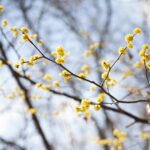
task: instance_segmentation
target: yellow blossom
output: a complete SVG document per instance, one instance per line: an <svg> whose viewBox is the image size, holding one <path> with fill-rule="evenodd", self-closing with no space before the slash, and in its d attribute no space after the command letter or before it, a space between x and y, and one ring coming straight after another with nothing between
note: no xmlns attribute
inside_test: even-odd
<svg viewBox="0 0 150 150"><path fill-rule="evenodd" d="M143 67L141 66L143 66L141 62L136 62L134 65L134 67L139 69Z"/></svg>
<svg viewBox="0 0 150 150"><path fill-rule="evenodd" d="M14 64L14 68L18 69L19 68L19 64Z"/></svg>
<svg viewBox="0 0 150 150"><path fill-rule="evenodd" d="M90 74L90 70L88 64L87 66L86 64L82 66L81 70L86 74Z"/></svg>
<svg viewBox="0 0 150 150"><path fill-rule="evenodd" d="M78 76L79 76L81 80L86 78L85 74L83 73L79 73Z"/></svg>
<svg viewBox="0 0 150 150"><path fill-rule="evenodd" d="M50 81L52 79L51 75L47 73L47 74L44 75L43 80L48 81Z"/></svg>
<svg viewBox="0 0 150 150"><path fill-rule="evenodd" d="M22 34L27 34L28 33L28 29L25 27L23 27L19 30L21 30Z"/></svg>
<svg viewBox="0 0 150 150"><path fill-rule="evenodd" d="M3 5L0 5L0 12L4 11L4 9Z"/></svg>
<svg viewBox="0 0 150 150"><path fill-rule="evenodd" d="M133 35L131 34L127 34L125 37L125 41L128 43L133 41Z"/></svg>
<svg viewBox="0 0 150 150"><path fill-rule="evenodd" d="M43 41L42 40L38 40L37 44L38 42L38 45L43 45Z"/></svg>
<svg viewBox="0 0 150 150"><path fill-rule="evenodd" d="M101 106L99 104L95 104L94 107L95 112L96 111L100 110Z"/></svg>
<svg viewBox="0 0 150 150"><path fill-rule="evenodd" d="M122 55L126 54L126 48L122 47L120 47L118 51L121 56L122 53Z"/></svg>
<svg viewBox="0 0 150 150"><path fill-rule="evenodd" d="M0 67L2 67L3 63L2 59L1 61L0 59Z"/></svg>
<svg viewBox="0 0 150 150"><path fill-rule="evenodd" d="M64 48L62 47L57 47L56 49L57 55L62 57L62 55L63 57L65 53L64 52Z"/></svg>
<svg viewBox="0 0 150 150"><path fill-rule="evenodd" d="M139 29L138 27L134 29L133 32L135 34L140 34L142 32L140 28Z"/></svg>
<svg viewBox="0 0 150 150"><path fill-rule="evenodd" d="M60 58L56 58L55 61L57 64L64 64L65 60L64 62L64 58L58 57Z"/></svg>
<svg viewBox="0 0 150 150"><path fill-rule="evenodd" d="M64 70L59 74L66 80L70 80L71 79L71 75L68 71Z"/></svg>
<svg viewBox="0 0 150 150"><path fill-rule="evenodd" d="M22 36L21 37L23 41L27 42L29 39L27 34L22 34Z"/></svg>
<svg viewBox="0 0 150 150"><path fill-rule="evenodd" d="M20 58L20 64L22 67L25 61L24 58Z"/></svg>
<svg viewBox="0 0 150 150"><path fill-rule="evenodd" d="M1 23L2 27L6 27L8 25L8 21L5 19L1 21L3 22Z"/></svg>
<svg viewBox="0 0 150 150"><path fill-rule="evenodd" d="M150 69L150 62L147 62L146 65L147 68Z"/></svg>
<svg viewBox="0 0 150 150"><path fill-rule="evenodd" d="M56 87L60 87L60 83L57 81L53 81L53 86Z"/></svg>
<svg viewBox="0 0 150 150"><path fill-rule="evenodd" d="M106 70L110 68L110 63L104 60L102 61L101 62L101 66L104 67L102 68Z"/></svg>
<svg viewBox="0 0 150 150"><path fill-rule="evenodd" d="M128 49L132 49L133 48L133 44L131 42L127 44L127 47Z"/></svg>

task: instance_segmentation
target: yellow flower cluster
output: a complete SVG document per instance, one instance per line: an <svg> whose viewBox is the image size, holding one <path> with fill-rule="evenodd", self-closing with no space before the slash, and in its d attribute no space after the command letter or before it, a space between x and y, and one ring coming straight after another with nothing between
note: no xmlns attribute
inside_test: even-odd
<svg viewBox="0 0 150 150"><path fill-rule="evenodd" d="M103 69L108 70L110 67L110 63L108 61L104 60L103 59L100 63Z"/></svg>
<svg viewBox="0 0 150 150"><path fill-rule="evenodd" d="M49 84L45 84L37 83L36 82L35 87L41 90L49 90L50 89L50 85Z"/></svg>
<svg viewBox="0 0 150 150"><path fill-rule="evenodd" d="M84 116L87 120L90 116L90 110L89 112L90 105L93 105L93 109L96 111L100 110L102 101L104 100L105 96L105 95L106 94L103 93L99 94L95 104L91 104L93 103L89 100L87 99L82 99L80 106L76 106L75 108L75 112L79 113L80 112L84 113Z"/></svg>
<svg viewBox="0 0 150 150"><path fill-rule="evenodd" d="M3 65L3 61L1 59L0 61L0 67L4 66Z"/></svg>
<svg viewBox="0 0 150 150"><path fill-rule="evenodd" d="M83 65L81 69L84 73L86 75L90 74L90 70L88 65L84 64L86 65Z"/></svg>
<svg viewBox="0 0 150 150"><path fill-rule="evenodd" d="M60 87L60 83L57 81L53 81L52 85L54 86L52 87L57 87L55 88Z"/></svg>
<svg viewBox="0 0 150 150"><path fill-rule="evenodd" d="M2 19L1 25L2 27L6 27L8 24L8 22L5 18L3 21Z"/></svg>
<svg viewBox="0 0 150 150"><path fill-rule="evenodd" d="M4 9L3 5L0 5L0 12L4 11Z"/></svg>
<svg viewBox="0 0 150 150"><path fill-rule="evenodd" d="M35 115L37 113L37 109L35 108L28 108L27 111L28 112L32 115Z"/></svg>
<svg viewBox="0 0 150 150"><path fill-rule="evenodd" d="M146 140L150 139L150 134L145 132L141 132L139 136L143 139Z"/></svg>
<svg viewBox="0 0 150 150"><path fill-rule="evenodd" d="M98 42L94 43L89 45L89 49L84 52L84 57L88 57L92 55L94 56L95 52L95 49L101 47L103 45Z"/></svg>
<svg viewBox="0 0 150 150"><path fill-rule="evenodd" d="M128 68L126 68L121 77L122 80L126 79L126 78L134 75L134 73Z"/></svg>
<svg viewBox="0 0 150 150"><path fill-rule="evenodd" d="M107 70L105 73L104 71L101 75L101 78L104 79L105 83L106 88L107 87L111 87L115 86L117 82L116 81L115 79L111 79L109 76Z"/></svg>
<svg viewBox="0 0 150 150"><path fill-rule="evenodd" d="M14 26L12 27L9 28L9 29L12 33L14 38L15 37L16 38L18 36L19 32L18 28Z"/></svg>
<svg viewBox="0 0 150 150"><path fill-rule="evenodd" d="M131 33L126 35L125 38L126 43L127 41L127 46L125 47L121 47L118 49L119 55L125 55L126 53L126 49L129 48L127 49L132 49L133 47L133 43L132 43L135 35L140 34L141 33L141 29L137 27L137 29L136 27L133 31L133 34L131 34Z"/></svg>
<svg viewBox="0 0 150 150"><path fill-rule="evenodd" d="M54 58L55 56L55 62L58 64L64 64L65 63L65 59L67 54L66 55L65 51L63 47L57 47L55 52L52 52L51 54Z"/></svg>
<svg viewBox="0 0 150 150"><path fill-rule="evenodd" d="M47 73L47 75L46 73L43 77L43 80L48 81L50 81L52 79L51 75Z"/></svg>
<svg viewBox="0 0 150 150"><path fill-rule="evenodd" d="M67 81L71 79L71 75L68 71L64 70L60 73L60 77L61 75L63 77L65 81Z"/></svg>
<svg viewBox="0 0 150 150"><path fill-rule="evenodd" d="M33 66L35 62L39 60L41 57L41 56L37 54L35 55L34 55L30 57L28 62L28 66Z"/></svg>
<svg viewBox="0 0 150 150"><path fill-rule="evenodd" d="M114 138L110 139L102 139L96 138L92 140L98 144L105 146L109 145L111 148L111 150L123 150L123 143L126 137L126 134L122 132L117 129L113 130L113 132Z"/></svg>
<svg viewBox="0 0 150 150"><path fill-rule="evenodd" d="M142 48L139 52L140 60L141 62L140 63L146 62L145 63L147 68L150 69L150 54L148 50L150 50L150 46L148 44L144 44L142 47ZM140 66L139 68L141 68Z"/></svg>

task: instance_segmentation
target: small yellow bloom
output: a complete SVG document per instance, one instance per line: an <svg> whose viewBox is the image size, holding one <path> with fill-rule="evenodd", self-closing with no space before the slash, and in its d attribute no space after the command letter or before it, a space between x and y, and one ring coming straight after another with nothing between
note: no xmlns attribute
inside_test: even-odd
<svg viewBox="0 0 150 150"><path fill-rule="evenodd" d="M27 34L28 33L28 29L25 27L23 27L19 30L21 30L22 34Z"/></svg>
<svg viewBox="0 0 150 150"><path fill-rule="evenodd" d="M19 68L19 64L14 64L14 66L17 70Z"/></svg>
<svg viewBox="0 0 150 150"><path fill-rule="evenodd" d="M79 73L78 76L79 76L81 80L86 78L85 74L83 73Z"/></svg>
<svg viewBox="0 0 150 150"><path fill-rule="evenodd" d="M141 62L136 62L134 65L134 67L139 69L143 67L141 66L143 66Z"/></svg>
<svg viewBox="0 0 150 150"><path fill-rule="evenodd" d="M125 37L125 41L128 43L133 41L133 35L131 34L127 34Z"/></svg>
<svg viewBox="0 0 150 150"><path fill-rule="evenodd" d="M37 45L42 45L43 43L42 39L41 41L40 39L37 43L39 44Z"/></svg>
<svg viewBox="0 0 150 150"><path fill-rule="evenodd" d="M22 36L21 37L23 41L27 42L29 39L27 34L22 34Z"/></svg>
<svg viewBox="0 0 150 150"><path fill-rule="evenodd" d="M138 27L134 29L133 32L135 34L140 34L142 32L140 28L139 29Z"/></svg>
<svg viewBox="0 0 150 150"><path fill-rule="evenodd" d="M143 49L144 51L150 49L150 46L148 44L144 44L142 47L142 51Z"/></svg>
<svg viewBox="0 0 150 150"><path fill-rule="evenodd" d="M35 115L37 113L37 109L33 108L29 108L28 111L29 112L33 115Z"/></svg>
<svg viewBox="0 0 150 150"><path fill-rule="evenodd" d="M0 12L4 11L4 9L3 5L0 5Z"/></svg>
<svg viewBox="0 0 150 150"><path fill-rule="evenodd" d="M5 19L3 20L2 21L1 26L4 27L6 27L8 25L8 21Z"/></svg>
<svg viewBox="0 0 150 150"><path fill-rule="evenodd" d="M43 80L48 81L50 81L52 78L50 74L45 74L43 78Z"/></svg>
<svg viewBox="0 0 150 150"><path fill-rule="evenodd" d="M68 71L64 70L59 74L66 80L70 80L71 79L71 75Z"/></svg>
<svg viewBox="0 0 150 150"><path fill-rule="evenodd" d="M53 84L54 87L60 87L60 83L58 81L54 81Z"/></svg>
<svg viewBox="0 0 150 150"><path fill-rule="evenodd" d="M102 68L106 70L110 68L110 63L104 60L102 61L101 62L101 66L104 67Z"/></svg>
<svg viewBox="0 0 150 150"><path fill-rule="evenodd" d="M146 65L147 68L150 69L150 62L147 62Z"/></svg>
<svg viewBox="0 0 150 150"><path fill-rule="evenodd" d="M57 64L64 64L65 63L64 58L58 57L60 58L56 58L55 61Z"/></svg>
<svg viewBox="0 0 150 150"><path fill-rule="evenodd" d="M132 49L133 48L133 44L131 42L127 44L127 47L128 49Z"/></svg>
<svg viewBox="0 0 150 150"><path fill-rule="evenodd" d="M57 55L62 57L62 55L63 57L65 53L64 52L64 48L62 47L57 47L56 49Z"/></svg>
<svg viewBox="0 0 150 150"><path fill-rule="evenodd" d="M101 74L101 78L103 79L110 78L108 76L108 72L105 72Z"/></svg>
<svg viewBox="0 0 150 150"><path fill-rule="evenodd" d="M3 61L1 59L0 61L0 67L4 66L3 65Z"/></svg>
<svg viewBox="0 0 150 150"><path fill-rule="evenodd" d="M20 64L22 67L25 61L24 58L20 58Z"/></svg>
<svg viewBox="0 0 150 150"><path fill-rule="evenodd" d="M100 110L101 106L99 104L95 104L94 107L95 112L96 111Z"/></svg>
<svg viewBox="0 0 150 150"><path fill-rule="evenodd" d="M126 48L122 47L120 47L119 50L118 49L120 56L121 54L124 55L126 54Z"/></svg>
<svg viewBox="0 0 150 150"><path fill-rule="evenodd" d="M88 64L87 66L86 64L82 66L81 70L84 71L85 74L90 74L90 70Z"/></svg>

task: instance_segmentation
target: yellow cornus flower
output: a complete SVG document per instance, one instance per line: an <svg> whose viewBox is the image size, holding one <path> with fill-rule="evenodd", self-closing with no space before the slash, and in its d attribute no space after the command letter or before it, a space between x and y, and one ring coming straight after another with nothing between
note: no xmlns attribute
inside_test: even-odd
<svg viewBox="0 0 150 150"><path fill-rule="evenodd" d="M131 42L127 44L127 47L128 49L132 49L133 48L133 44Z"/></svg>
<svg viewBox="0 0 150 150"><path fill-rule="evenodd" d="M139 136L143 139L146 140L150 139L150 134L149 133L141 132Z"/></svg>
<svg viewBox="0 0 150 150"><path fill-rule="evenodd" d="M78 76L80 77L80 81L81 80L86 78L86 75L83 73L79 73Z"/></svg>
<svg viewBox="0 0 150 150"><path fill-rule="evenodd" d="M60 87L60 83L57 81L53 81L53 86L56 87Z"/></svg>
<svg viewBox="0 0 150 150"><path fill-rule="evenodd" d="M56 50L57 55L62 57L62 55L63 57L65 53L64 52L64 48L62 47L57 47Z"/></svg>
<svg viewBox="0 0 150 150"><path fill-rule="evenodd" d="M101 104L104 99L106 95L103 93L102 93L98 95L97 102L99 104Z"/></svg>
<svg viewBox="0 0 150 150"><path fill-rule="evenodd" d="M150 49L150 46L148 44L144 44L142 47L142 51L143 49L144 51Z"/></svg>
<svg viewBox="0 0 150 150"><path fill-rule="evenodd" d="M14 68L18 69L19 68L19 64L14 64Z"/></svg>
<svg viewBox="0 0 150 150"><path fill-rule="evenodd" d="M90 85L90 91L95 91L95 85Z"/></svg>
<svg viewBox="0 0 150 150"><path fill-rule="evenodd" d="M28 35L26 34L22 34L22 36L21 37L23 41L27 42L29 39Z"/></svg>
<svg viewBox="0 0 150 150"><path fill-rule="evenodd" d="M65 70L61 72L60 75L66 80L70 80L71 78L71 74L67 71Z"/></svg>
<svg viewBox="0 0 150 150"><path fill-rule="evenodd" d="M109 62L108 62L104 60L102 61L100 62L102 63L100 63L104 70L105 69L106 70L110 68L110 66Z"/></svg>
<svg viewBox="0 0 150 150"><path fill-rule="evenodd" d="M141 62L136 62L134 65L134 67L139 69L143 67L141 66L143 66Z"/></svg>
<svg viewBox="0 0 150 150"><path fill-rule="evenodd" d="M89 108L91 102L87 99L82 99L81 103L81 107L84 108Z"/></svg>
<svg viewBox="0 0 150 150"><path fill-rule="evenodd" d="M133 35L131 34L127 34L125 37L125 41L128 43L133 41Z"/></svg>
<svg viewBox="0 0 150 150"><path fill-rule="evenodd" d="M55 61L57 64L64 64L65 62L64 58L63 58L59 57L61 58L56 58Z"/></svg>
<svg viewBox="0 0 150 150"><path fill-rule="evenodd" d="M43 78L43 80L48 81L50 81L52 78L50 74L45 74Z"/></svg>
<svg viewBox="0 0 150 150"><path fill-rule="evenodd" d="M8 22L5 18L3 21L2 19L1 25L2 27L6 27L8 24Z"/></svg>
<svg viewBox="0 0 150 150"><path fill-rule="evenodd" d="M28 111L30 113L33 115L35 115L37 113L37 109L33 108L29 108Z"/></svg>
<svg viewBox="0 0 150 150"><path fill-rule="evenodd" d="M146 65L147 68L150 69L150 62L147 62Z"/></svg>
<svg viewBox="0 0 150 150"><path fill-rule="evenodd" d="M87 66L86 64L82 66L81 70L86 74L90 74L90 70L88 64Z"/></svg>
<svg viewBox="0 0 150 150"><path fill-rule="evenodd" d="M43 41L42 40L38 40L37 44L38 42L38 45L43 45Z"/></svg>
<svg viewBox="0 0 150 150"><path fill-rule="evenodd" d="M104 79L105 79L107 78L105 77L110 78L106 76L108 76L108 72L105 72L101 74L101 78Z"/></svg>
<svg viewBox="0 0 150 150"><path fill-rule="evenodd" d="M86 57L86 58L90 56L91 54L92 56L92 52L90 50L86 50L84 53L84 57Z"/></svg>
<svg viewBox="0 0 150 150"><path fill-rule="evenodd" d="M122 55L120 54L125 55L126 53L126 48L124 47L120 47L118 50L119 54Z"/></svg>
<svg viewBox="0 0 150 150"><path fill-rule="evenodd" d="M27 34L28 33L28 29L25 27L23 27L19 30L21 30L22 34Z"/></svg>
<svg viewBox="0 0 150 150"><path fill-rule="evenodd" d="M4 9L3 5L0 5L0 12L4 11Z"/></svg>
<svg viewBox="0 0 150 150"><path fill-rule="evenodd" d="M3 65L3 61L1 59L0 61L0 67L4 66Z"/></svg>
<svg viewBox="0 0 150 150"><path fill-rule="evenodd" d="M20 61L19 62L22 67L25 61L24 58L20 58Z"/></svg>
<svg viewBox="0 0 150 150"><path fill-rule="evenodd" d="M94 108L95 112L96 111L100 110L101 106L99 104L95 104L93 108Z"/></svg>
<svg viewBox="0 0 150 150"><path fill-rule="evenodd" d="M133 32L135 34L140 34L142 32L140 28L139 29L138 27L134 29Z"/></svg>

